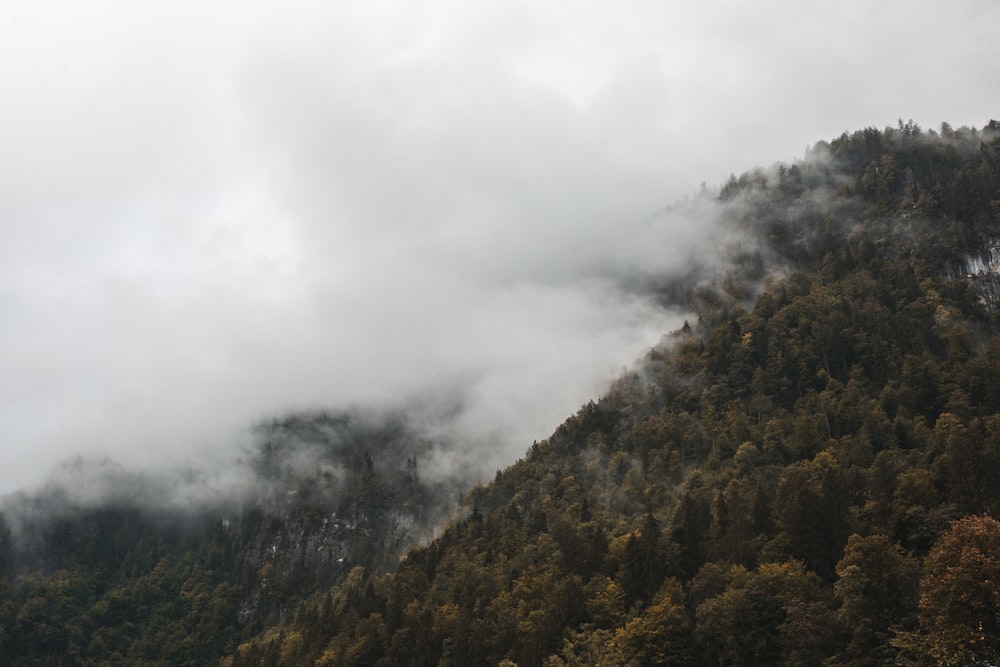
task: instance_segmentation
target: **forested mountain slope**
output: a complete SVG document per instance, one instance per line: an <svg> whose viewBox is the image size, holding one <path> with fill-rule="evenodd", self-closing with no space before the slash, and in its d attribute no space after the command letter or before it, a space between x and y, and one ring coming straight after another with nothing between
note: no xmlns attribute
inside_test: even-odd
<svg viewBox="0 0 1000 667"><path fill-rule="evenodd" d="M1000 275L1000 123L982 128L925 132L911 123L880 131L871 128L815 145L800 162L732 177L718 192L717 216L740 251L725 279L676 288L692 312L689 324L668 336L598 401L588 404L512 466L465 494L463 517L393 567L386 561L401 522L376 528L384 516L411 516L424 492L415 471L363 461L351 499L315 496L317 511L297 523L299 539L323 539L323 516L350 516L356 552L340 550L336 559L294 566L265 562L258 547L276 544L261 522L294 523L293 515L260 503L239 510L239 529L223 523L148 526L148 520L130 512L51 528L40 566L7 542L0 602L0 656L7 664L438 665L762 665L995 664L1000 657L1000 524L991 517L1000 509ZM84 545L105 526L119 542L94 539L77 559L57 547L65 540Z"/></svg>
<svg viewBox="0 0 1000 667"><path fill-rule="evenodd" d="M460 491L455 480L425 480L418 463L434 443L421 436L404 417L348 413L295 415L260 426L255 449L218 479L196 470L156 476L135 474L107 462L72 461L45 489L5 500L0 526L0 665L64 665L117 664L210 665L243 641L280 622L299 600L332 586L358 563L373 571L394 565L406 547L425 542L453 509ZM222 480L216 494L205 493Z"/></svg>

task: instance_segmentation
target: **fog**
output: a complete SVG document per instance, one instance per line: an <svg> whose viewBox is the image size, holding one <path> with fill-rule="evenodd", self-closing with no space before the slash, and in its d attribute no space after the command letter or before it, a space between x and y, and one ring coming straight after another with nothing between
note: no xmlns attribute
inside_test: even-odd
<svg viewBox="0 0 1000 667"><path fill-rule="evenodd" d="M464 469L484 476L516 459L684 320L634 286L724 261L710 203L696 193L750 167L799 158L811 143L867 126L895 125L901 117L934 129L942 122L980 126L1000 113L1000 45L995 38L1000 6L989 0L948 4L837 2L817 8L791 2L616 3L426 2L90 2L6 0L0 11L0 493L39 484L60 461L85 455L147 470L225 460L251 438L254 424L291 412L347 406L416 412L426 433L446 433Z"/></svg>

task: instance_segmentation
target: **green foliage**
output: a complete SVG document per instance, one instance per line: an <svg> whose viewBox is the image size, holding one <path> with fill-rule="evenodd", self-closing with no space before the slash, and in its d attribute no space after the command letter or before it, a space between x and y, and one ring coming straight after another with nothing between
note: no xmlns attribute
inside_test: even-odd
<svg viewBox="0 0 1000 667"><path fill-rule="evenodd" d="M852 664L882 664L891 662L892 652L888 646L896 631L911 628L917 601L917 570L915 561L907 556L883 534L866 537L854 534L849 539L837 568L839 579L834 586L835 593L841 604L838 615L851 637L844 653Z"/></svg>

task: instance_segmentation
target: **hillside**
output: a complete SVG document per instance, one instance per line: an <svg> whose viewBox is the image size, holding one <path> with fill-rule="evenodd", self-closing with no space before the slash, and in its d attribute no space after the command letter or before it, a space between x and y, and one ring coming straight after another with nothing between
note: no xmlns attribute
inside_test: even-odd
<svg viewBox="0 0 1000 667"><path fill-rule="evenodd" d="M692 315L597 401L588 404L517 462L466 493L459 514L428 542L455 495L421 477L420 456L433 446L402 422L346 429L349 419L314 414L272 424L250 466L266 485L236 502L198 511L117 503L78 507L53 492L9 503L0 545L0 662L12 665L181 664L260 665L764 665L993 664L1000 658L1000 559L1000 411L1000 124L928 132L910 123L880 131L870 128L817 144L798 162L732 176L718 191L714 217L727 233L729 267L716 277L656 286L663 301L683 304Z"/></svg>

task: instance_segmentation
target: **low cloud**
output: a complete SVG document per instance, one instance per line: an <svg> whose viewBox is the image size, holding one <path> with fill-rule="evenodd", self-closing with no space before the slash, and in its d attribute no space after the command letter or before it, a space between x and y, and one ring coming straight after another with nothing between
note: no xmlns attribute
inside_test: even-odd
<svg viewBox="0 0 1000 667"><path fill-rule="evenodd" d="M924 17L899 1L874 9L860 2L813 16L780 1L742 11L725 3L660 9L633 2L612 12L597 4L575 5L572 15L528 3L379 3L318 9L307 3L154 3L148 6L105 0L87 6L13 3L0 10L0 82L13 103L0 112L0 493L40 484L58 460L106 456L133 471L198 465L205 457L224 460L247 443L252 425L283 414L344 406L390 411L421 403L427 431L455 445L437 464L484 476L515 459L681 322L684 314L667 309L652 288L724 261L710 203L693 195L701 181L720 184L730 172L795 156L817 139L910 116L923 123L979 124L997 104L998 46L987 28L1000 18L994 4L966 0L942 16ZM881 68L884 53L907 53L907 68ZM941 43L947 48L909 50L916 36Z"/></svg>

